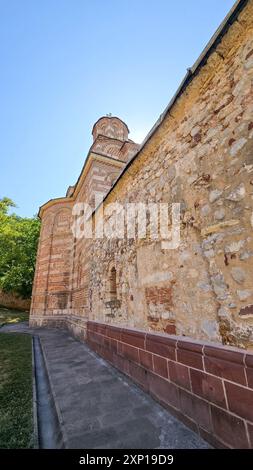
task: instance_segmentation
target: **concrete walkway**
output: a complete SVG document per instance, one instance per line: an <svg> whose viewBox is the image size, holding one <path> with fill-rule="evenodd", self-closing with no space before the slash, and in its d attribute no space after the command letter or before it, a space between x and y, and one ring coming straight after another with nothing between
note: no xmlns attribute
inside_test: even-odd
<svg viewBox="0 0 253 470"><path fill-rule="evenodd" d="M114 449L119 448L132 449L165 448L169 449L192 448L209 448L208 444L179 421L124 376L91 351L86 345L74 339L65 331L53 329L30 329L25 325L20 325L3 327L0 332L16 331L36 335L40 337L45 362L61 428L64 446L68 448L91 448Z"/></svg>

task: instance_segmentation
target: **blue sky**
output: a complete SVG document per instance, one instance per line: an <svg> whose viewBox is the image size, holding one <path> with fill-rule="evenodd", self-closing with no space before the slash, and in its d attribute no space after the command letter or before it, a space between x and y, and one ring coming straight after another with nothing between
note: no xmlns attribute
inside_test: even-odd
<svg viewBox="0 0 253 470"><path fill-rule="evenodd" d="M0 197L7 196L13 199L18 206L17 214L29 217L37 213L38 207L49 199L64 195L68 186L76 182L91 142L91 129L94 122L102 115L109 113L119 116L127 123L131 131L130 138L141 142L169 101L186 72L186 68L192 65L233 4L232 0L123 0L0 0L0 54L1 62L0 85Z"/></svg>

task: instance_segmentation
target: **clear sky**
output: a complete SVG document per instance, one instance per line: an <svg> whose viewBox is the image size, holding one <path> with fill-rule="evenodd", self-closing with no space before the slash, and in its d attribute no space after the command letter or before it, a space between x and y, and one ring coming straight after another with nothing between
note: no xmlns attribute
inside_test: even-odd
<svg viewBox="0 0 253 470"><path fill-rule="evenodd" d="M91 129L94 122L101 116L108 113L119 116L126 122L131 131L130 138L140 143L173 96L188 68L193 64L233 4L233 0L6 0L0 0L0 160L0 197L7 196L13 199L19 207L17 213L23 216L31 216L37 213L38 207L49 199L65 195L67 187L76 182L91 142Z"/></svg>

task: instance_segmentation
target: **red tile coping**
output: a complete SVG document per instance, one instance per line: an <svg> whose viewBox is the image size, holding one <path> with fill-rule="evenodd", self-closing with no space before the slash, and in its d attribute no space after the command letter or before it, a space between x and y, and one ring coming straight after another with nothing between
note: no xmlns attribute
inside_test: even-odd
<svg viewBox="0 0 253 470"><path fill-rule="evenodd" d="M89 321L87 325L87 341L92 349L128 376L187 425L216 447L237 448L253 448L253 353L227 346L195 340L190 338L156 332L149 332L137 329Z"/></svg>

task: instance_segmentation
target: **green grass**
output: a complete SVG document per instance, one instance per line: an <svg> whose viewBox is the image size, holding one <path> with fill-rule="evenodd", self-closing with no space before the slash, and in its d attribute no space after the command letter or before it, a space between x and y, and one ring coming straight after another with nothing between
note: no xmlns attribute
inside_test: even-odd
<svg viewBox="0 0 253 470"><path fill-rule="evenodd" d="M29 448L33 447L33 436L32 387L32 340L31 336L23 334L7 333L0 333L0 448Z"/></svg>
<svg viewBox="0 0 253 470"><path fill-rule="evenodd" d="M0 328L5 324L12 324L24 321L28 321L29 317L29 313L27 312L20 311L7 309L2 307L0 307Z"/></svg>

